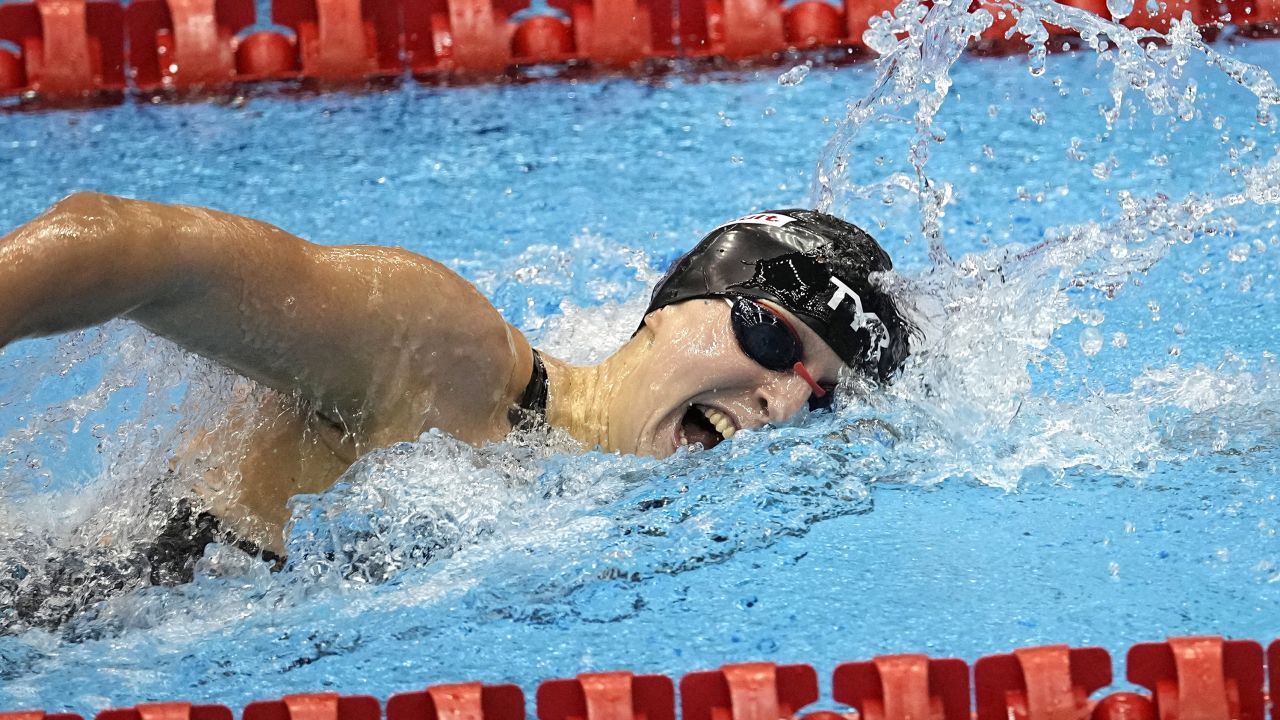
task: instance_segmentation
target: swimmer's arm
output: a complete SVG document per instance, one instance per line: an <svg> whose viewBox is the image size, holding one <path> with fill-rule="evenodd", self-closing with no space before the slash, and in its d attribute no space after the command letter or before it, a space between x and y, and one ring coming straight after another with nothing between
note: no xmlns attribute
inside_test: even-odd
<svg viewBox="0 0 1280 720"><path fill-rule="evenodd" d="M125 316L194 352L209 357L276 390L299 393L331 417L353 425L367 421L411 423L412 418L392 417L421 411L427 378L458 392L476 392L477 410L490 417L517 376L524 342L473 286L436 262L401 249L377 246L328 247L309 243L267 223L201 208L165 205L80 192L59 202L43 215L0 239L0 346L18 338L53 334Z"/></svg>

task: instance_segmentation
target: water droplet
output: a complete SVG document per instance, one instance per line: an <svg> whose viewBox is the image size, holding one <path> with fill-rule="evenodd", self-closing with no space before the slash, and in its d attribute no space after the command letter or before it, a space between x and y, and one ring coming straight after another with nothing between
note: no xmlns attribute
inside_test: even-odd
<svg viewBox="0 0 1280 720"><path fill-rule="evenodd" d="M1127 16L1133 11L1133 0L1107 0L1106 4L1112 18L1118 20Z"/></svg>
<svg viewBox="0 0 1280 720"><path fill-rule="evenodd" d="M744 158L739 155L734 155L729 158L732 165L739 166L744 163Z"/></svg>
<svg viewBox="0 0 1280 720"><path fill-rule="evenodd" d="M1046 113L1041 108L1032 108L1029 116L1032 122L1038 125L1044 125L1047 119Z"/></svg>
<svg viewBox="0 0 1280 720"><path fill-rule="evenodd" d="M779 85L788 86L795 86L801 84L810 72L810 66L807 64L802 64L794 67L780 75L778 79Z"/></svg>
<svg viewBox="0 0 1280 720"><path fill-rule="evenodd" d="M1231 247L1228 254L1230 261L1234 263L1242 263L1248 260L1250 253L1250 247L1247 243L1241 242Z"/></svg>

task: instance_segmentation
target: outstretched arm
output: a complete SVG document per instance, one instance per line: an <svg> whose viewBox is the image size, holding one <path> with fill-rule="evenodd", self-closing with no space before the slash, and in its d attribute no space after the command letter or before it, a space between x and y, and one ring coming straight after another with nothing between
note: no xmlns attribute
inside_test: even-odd
<svg viewBox="0 0 1280 720"><path fill-rule="evenodd" d="M82 192L61 201L34 220L0 239L0 346L19 338L72 330L122 316L272 388L297 393L348 425L411 425L427 403L441 415L465 413L468 402L490 422L528 365L524 340L469 283L436 262L401 249L378 246L329 247L312 244L266 223L202 208L165 205ZM450 427L447 418L437 425L463 435L474 434L466 426Z"/></svg>

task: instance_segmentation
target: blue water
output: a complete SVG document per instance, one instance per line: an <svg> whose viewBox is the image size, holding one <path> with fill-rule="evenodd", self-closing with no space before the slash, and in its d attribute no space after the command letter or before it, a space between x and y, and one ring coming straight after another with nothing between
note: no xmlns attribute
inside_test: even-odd
<svg viewBox="0 0 1280 720"><path fill-rule="evenodd" d="M1180 81L1196 81L1193 117L1176 121L1130 95L1110 128L1098 108L1110 104L1110 67L1088 51L1051 56L1043 78L1027 73L1025 58L963 60L952 68L953 87L935 122L928 176L951 189L940 238L956 267L932 264L909 182L910 123L874 122L856 136L836 207L882 239L932 335L894 390L847 402L842 412L740 436L714 450L657 461L513 441L475 450L434 435L369 455L333 491L297 502L287 571L274 575L231 550L213 551L194 584L128 592L61 628L0 637L0 707L82 711L171 699L232 704L320 688L382 696L456 679L523 684L605 668L677 674L750 659L814 663L825 676L838 661L913 650L968 659L1037 643L1101 644L1118 656L1129 644L1189 633L1269 640L1280 635L1280 512L1276 279L1280 261L1276 203L1218 201L1266 179L1278 141L1251 94L1193 57ZM397 243L445 262L479 285L539 346L579 361L601 356L630 334L654 277L705 230L744 211L814 203L816 171L852 100L871 91L874 67L815 68L799 85L778 84L783 68L715 75L438 89L407 85L378 93L300 97L261 92L234 104L131 104L88 112L9 114L0 122L0 229L17 226L66 193L81 189L210 206L267 220L318 243ZM161 470L179 419L214 415L234 379L123 323L71 337L19 342L0 354L0 527L9 560L37 540L74 547L73 526L96 518L128 529L143 484ZM1277 72L1278 44L1219 42L1214 50ZM1204 204L1214 211L1181 229L1178 218Z"/></svg>

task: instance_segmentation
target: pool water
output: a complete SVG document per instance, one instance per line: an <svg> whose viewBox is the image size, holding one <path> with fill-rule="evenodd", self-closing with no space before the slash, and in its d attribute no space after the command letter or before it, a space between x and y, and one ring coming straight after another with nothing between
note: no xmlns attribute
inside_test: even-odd
<svg viewBox="0 0 1280 720"><path fill-rule="evenodd" d="M232 549L210 549L193 584L125 592L53 631L14 627L0 638L0 707L81 711L169 699L232 704L315 689L384 696L444 681L517 682L529 690L540 680L607 668L677 674L743 660L809 661L825 676L837 662L908 650L969 659L1019 646L1063 642L1112 649L1176 634L1217 634L1267 641L1280 635L1280 366L1277 362L1280 166L1267 83L1280 66L1279 44L1220 39L1205 52L1179 43L1125 59L1117 49L1049 54L1042 69L1024 57L951 60L945 39L934 35L878 64L570 81L478 88L400 88L309 97L263 91L231 103L131 104L96 111L7 114L0 126L0 228L16 227L64 194L81 189L210 206L264 219L318 243L396 243L445 262L474 282L542 349L574 361L599 359L629 335L661 270L710 228L745 211L820 203L871 229L896 259L892 286L910 300L927 338L890 391L843 387L844 407L663 461L580 451L560 439L518 437L475 450L437 433L369 454L329 493L296 499L288 569L275 575ZM0 354L0 567L42 567L43 556L87 551L76 526L141 536L151 521L135 511L186 423L211 418L241 382L122 322L68 337L17 342Z"/></svg>

